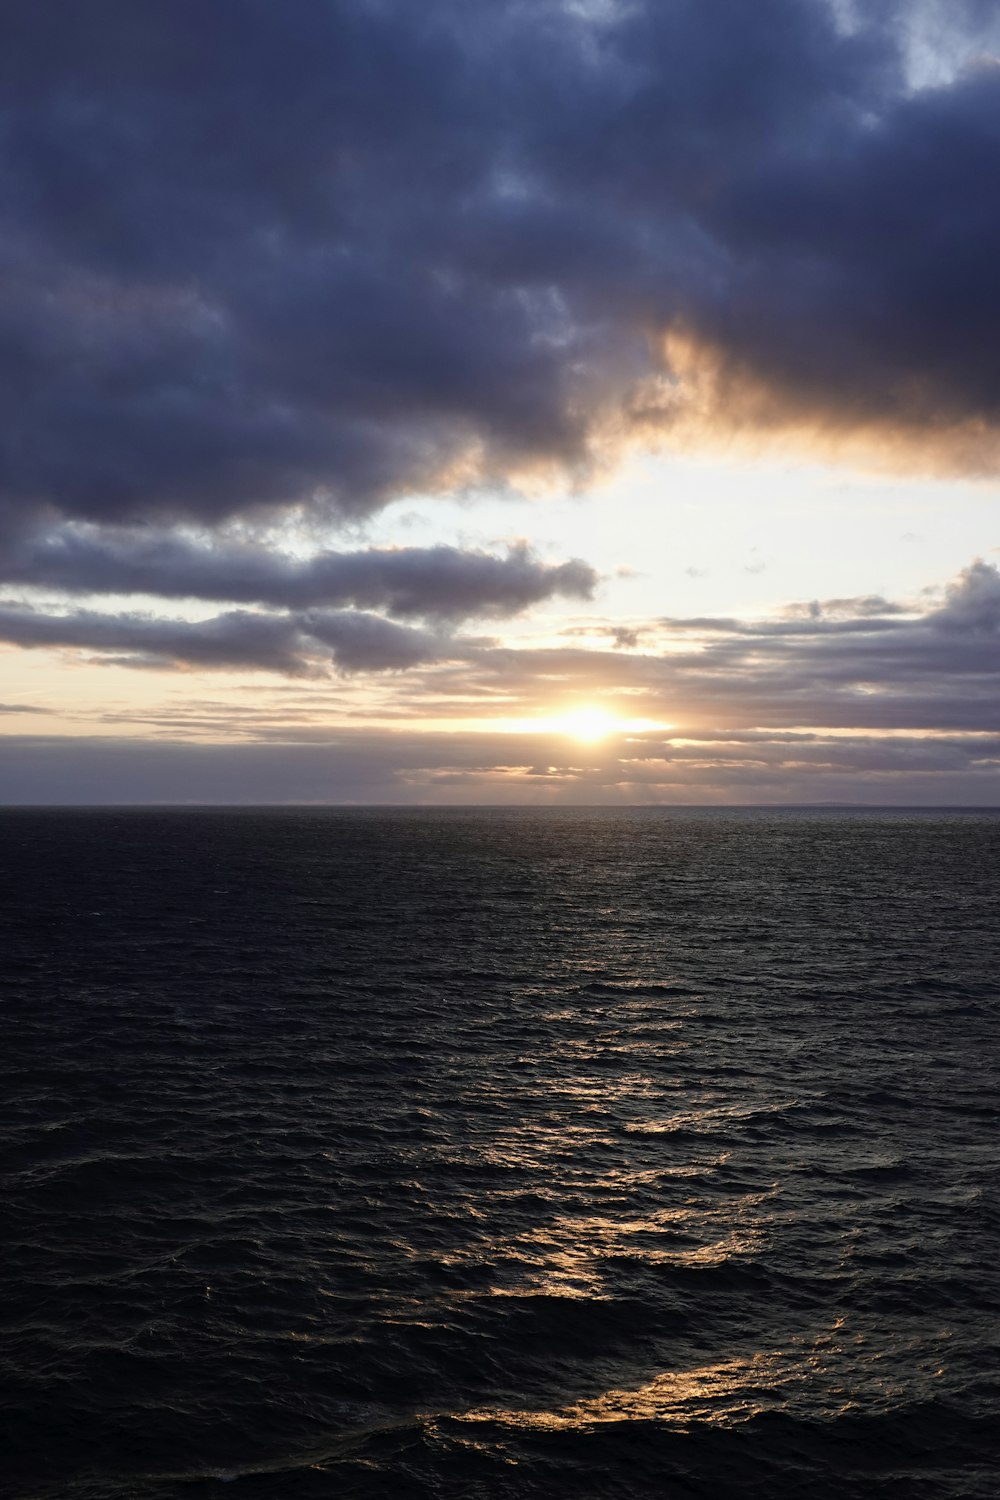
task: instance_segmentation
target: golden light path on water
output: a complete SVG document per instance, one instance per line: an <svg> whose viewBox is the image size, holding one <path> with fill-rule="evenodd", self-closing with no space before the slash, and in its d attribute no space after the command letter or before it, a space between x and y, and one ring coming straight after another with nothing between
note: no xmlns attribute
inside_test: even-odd
<svg viewBox="0 0 1000 1500"><path fill-rule="evenodd" d="M465 1423L494 1423L505 1426L551 1430L572 1429L617 1422L646 1421L724 1420L729 1422L745 1420L767 1406L767 1393L773 1395L789 1381L791 1360L775 1351L762 1351L745 1360L734 1359L689 1370L664 1372L645 1384L633 1389L611 1389L592 1399L554 1410L477 1409L464 1413L459 1420Z"/></svg>

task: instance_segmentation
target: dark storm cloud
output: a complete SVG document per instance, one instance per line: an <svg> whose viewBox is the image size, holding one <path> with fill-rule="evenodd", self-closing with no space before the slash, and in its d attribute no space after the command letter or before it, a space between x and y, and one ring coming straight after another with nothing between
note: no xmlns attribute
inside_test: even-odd
<svg viewBox="0 0 1000 1500"><path fill-rule="evenodd" d="M177 534L132 532L107 538L94 528L62 528L50 534L19 538L0 550L0 579L82 593L142 594L174 598L193 598L294 608L319 605L382 609L393 615L455 621L472 616L508 616L555 596L590 598L597 581L595 571L577 559L560 565L543 565L523 543L509 548L505 556L450 547L379 549L340 553L324 551L303 561L259 545L217 542L205 546Z"/></svg>
<svg viewBox="0 0 1000 1500"><path fill-rule="evenodd" d="M284 0L83 0L53 11L35 0L8 0L0 16L0 182L6 217L0 264L1 491L11 509L110 523L186 518L207 526L261 507L299 504L351 516L415 489L465 487L552 463L580 473L631 433L674 422L692 408L703 421L877 429L895 443L967 444L961 462L986 464L1000 414L1000 285L994 272L1000 243L1000 69L984 63L920 91L907 83L916 6L860 5L849 28L824 0L650 0L594 6L512 0ZM984 47L982 7L942 11L957 60Z"/></svg>

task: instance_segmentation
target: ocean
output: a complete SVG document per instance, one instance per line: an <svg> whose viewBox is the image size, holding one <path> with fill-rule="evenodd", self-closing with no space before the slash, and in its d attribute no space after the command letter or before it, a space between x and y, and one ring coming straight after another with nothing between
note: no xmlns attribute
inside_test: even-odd
<svg viewBox="0 0 1000 1500"><path fill-rule="evenodd" d="M293 1500L521 1497L796 1497L994 1500L1000 1492L1000 1047L1000 815L991 812L638 809L23 810L0 812L0 909L4 1170L3 1443L10 1500Z"/></svg>

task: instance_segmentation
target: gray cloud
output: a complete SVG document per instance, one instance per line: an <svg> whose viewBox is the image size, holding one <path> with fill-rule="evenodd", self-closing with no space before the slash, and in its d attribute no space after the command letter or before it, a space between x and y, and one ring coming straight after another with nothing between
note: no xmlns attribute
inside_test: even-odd
<svg viewBox="0 0 1000 1500"><path fill-rule="evenodd" d="M18 604L0 605L0 639L22 646L71 647L131 665L182 665L319 677L331 671L407 671L394 693L390 715L551 715L560 703L595 697L619 708L624 718L643 718L722 731L762 729L781 732L803 726L857 731L1000 732L1000 571L978 559L945 589L940 600L924 606L871 599L820 601L771 619L667 618L631 628L624 640L600 621L593 628L616 643L600 650L572 644L542 649L499 645L494 641L397 623L377 614L354 610L306 610L274 614L233 610L199 622L82 610L56 614Z"/></svg>
<svg viewBox="0 0 1000 1500"><path fill-rule="evenodd" d="M886 600L879 614L870 598L828 601L768 620L750 621L705 617L662 619L643 630L644 651L627 654L570 647L552 650L495 649L478 653L467 662L447 669L444 680L481 694L499 687L518 694L531 712L546 713L559 695L625 696L626 714L700 725L784 728L815 725L853 729L1000 730L1000 572L979 559L947 588L944 603L923 609ZM652 649L658 634L663 650Z"/></svg>
<svg viewBox="0 0 1000 1500"><path fill-rule="evenodd" d="M392 615L454 621L470 617L506 617L556 596L590 598L597 581L594 570L578 559L552 566L541 563L524 543L509 547L505 556L447 546L338 552L324 551L303 561L259 545L229 541L197 542L178 534L130 532L107 537L94 528L63 527L51 533L14 536L0 552L0 579L75 593L143 594L167 598L189 598L300 608L318 605L385 610Z"/></svg>
<svg viewBox="0 0 1000 1500"><path fill-rule="evenodd" d="M1000 198L1000 76L996 8L975 3L844 6L812 0L646 0L598 6L523 0L284 0L81 0L52 18L35 0L8 0L0 15L0 182L6 221L0 252L0 577L34 601L0 604L0 639L19 646L65 648L133 666L207 667L295 675L406 670L397 712L476 701L546 713L560 696L625 693L635 713L728 733L813 729L938 735L933 755L972 756L939 736L1000 731L997 656L1000 591L996 570L977 562L936 601L918 606L875 598L806 602L774 620L668 619L609 626L617 649L510 650L451 634L461 620L507 616L555 598L590 598L596 574L580 560L547 566L524 545L501 555L443 547L322 552L304 562L246 538L278 512L320 530L419 491L474 493L546 469L574 482L650 434L785 430L878 442L892 460L996 472L1000 450ZM204 621L42 604L40 592L204 600L226 608ZM770 739L768 754L729 753L727 776L762 789L795 774ZM476 764L377 765L372 778L489 775ZM796 744L810 775L847 776L849 765L810 741ZM637 786L663 773L664 736L628 761ZM877 758L905 753L854 740L854 769L878 777ZM681 786L707 772L674 744L668 761ZM911 771L945 774L914 738Z"/></svg>
<svg viewBox="0 0 1000 1500"><path fill-rule="evenodd" d="M185 667L272 672L292 676L322 675L332 665L345 672L402 670L445 657L457 650L447 638L359 611L312 611L299 615L274 615L234 610L203 621L172 620L134 613L112 615L86 609L56 614L0 602L0 640L22 647L68 648L98 653L98 658L133 667Z"/></svg>
<svg viewBox="0 0 1000 1500"><path fill-rule="evenodd" d="M1000 571L977 560L923 609L887 600L877 614L872 599L834 600L768 621L674 620L648 622L642 637L667 649L524 650L433 634L360 612L313 610L278 616L232 612L201 623L77 611L62 617L22 608L0 607L0 638L28 644L72 646L132 664L250 667L285 675L409 668L392 693L391 729L350 726L359 707L344 696L346 683L262 686L235 702L191 701L154 710L108 710L105 728L155 738L0 736L0 781L5 801L407 802L847 802L981 805L1000 802ZM663 725L614 732L598 743L584 744L550 727L557 706L583 700ZM449 732L413 732L419 716L458 721ZM474 731L460 721L469 713L487 716L493 707L501 721ZM504 732L506 715L529 721L537 712L542 728Z"/></svg>
<svg viewBox="0 0 1000 1500"><path fill-rule="evenodd" d="M896 445L966 445L956 461L990 466L1000 412L997 170L1000 165L1000 69L962 64L991 45L988 7L859 6L849 29L825 0L647 0L603 7L509 0L387 0L379 5L255 0L87 0L61 9L58 28L36 0L9 0L0 19L0 181L6 216L0 299L5 437L0 446L0 490L10 508L109 523L187 518L205 526L267 506L303 505L342 515L361 515L400 493L501 481L525 467L554 464L581 473L627 435L677 421L693 388L703 417L754 426L801 421L839 431L876 428ZM914 25L933 10L938 54L955 64L932 88L913 89Z"/></svg>

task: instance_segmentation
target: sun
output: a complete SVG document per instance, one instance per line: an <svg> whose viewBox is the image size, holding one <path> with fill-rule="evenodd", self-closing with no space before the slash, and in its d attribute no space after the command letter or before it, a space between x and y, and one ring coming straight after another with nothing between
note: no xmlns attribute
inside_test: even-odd
<svg viewBox="0 0 1000 1500"><path fill-rule="evenodd" d="M557 724L563 732L584 743L594 743L604 739L620 727L619 721L607 711L599 707L587 705L574 710L560 717Z"/></svg>
<svg viewBox="0 0 1000 1500"><path fill-rule="evenodd" d="M630 717L626 718L613 711L596 704L586 702L547 715L530 718L499 718L487 721L482 725L496 731L528 735L542 734L563 736L585 744L595 744L612 738L665 732L673 726L658 719Z"/></svg>

